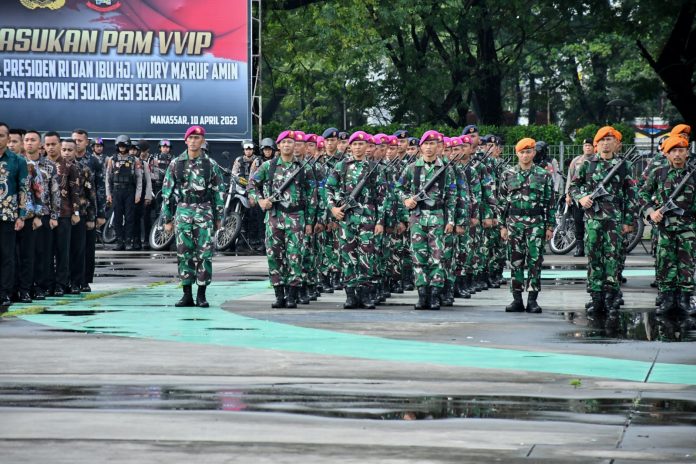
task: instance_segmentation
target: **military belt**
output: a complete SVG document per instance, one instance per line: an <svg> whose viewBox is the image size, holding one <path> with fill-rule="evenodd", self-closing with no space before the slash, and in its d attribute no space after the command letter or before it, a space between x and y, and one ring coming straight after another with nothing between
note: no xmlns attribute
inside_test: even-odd
<svg viewBox="0 0 696 464"><path fill-rule="evenodd" d="M188 204L201 203L210 202L211 200L207 192L203 192L199 195L191 194L190 193L183 196L182 202Z"/></svg>
<svg viewBox="0 0 696 464"><path fill-rule="evenodd" d="M127 182L114 182L114 187L117 188L131 188L135 189L136 185L135 183Z"/></svg>
<svg viewBox="0 0 696 464"><path fill-rule="evenodd" d="M521 216L542 216L546 213L542 207L535 207L533 208L510 208L508 212L510 215Z"/></svg>
<svg viewBox="0 0 696 464"><path fill-rule="evenodd" d="M290 213L295 213L301 211L303 211L305 206L304 202L301 202L298 204L286 207L281 204L275 204L274 207L278 210L287 214Z"/></svg>
<svg viewBox="0 0 696 464"><path fill-rule="evenodd" d="M419 209L423 211L429 211L434 212L439 211L443 211L443 205L439 202L434 205L430 206L426 205L419 206Z"/></svg>

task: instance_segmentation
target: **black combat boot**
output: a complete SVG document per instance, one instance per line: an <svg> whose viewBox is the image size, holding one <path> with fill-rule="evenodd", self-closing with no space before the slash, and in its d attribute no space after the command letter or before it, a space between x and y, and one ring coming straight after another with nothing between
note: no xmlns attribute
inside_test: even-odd
<svg viewBox="0 0 696 464"><path fill-rule="evenodd" d="M522 297L522 291L513 291L513 300L510 304L505 307L505 312L524 312L525 308Z"/></svg>
<svg viewBox="0 0 696 464"><path fill-rule="evenodd" d="M308 295L310 299L310 301L317 301L319 294L315 285L309 285L307 286L308 290Z"/></svg>
<svg viewBox="0 0 696 464"><path fill-rule="evenodd" d="M408 272L404 273L404 280L403 282L405 291L412 291L415 289L413 273L413 270L409 270Z"/></svg>
<svg viewBox="0 0 696 464"><path fill-rule="evenodd" d="M274 287L274 293L275 291L276 300L270 306L275 309L282 308L286 308L285 289L283 285L279 285Z"/></svg>
<svg viewBox="0 0 696 464"><path fill-rule="evenodd" d="M583 257L585 256L584 249L584 243L582 240L578 240L577 242L575 251L573 255L575 257Z"/></svg>
<svg viewBox="0 0 696 464"><path fill-rule="evenodd" d="M459 276L458 278L457 276L456 284L462 299L469 299L471 298L471 294L469 293L467 289L466 278L465 276Z"/></svg>
<svg viewBox="0 0 696 464"><path fill-rule="evenodd" d="M334 277L333 286L334 290L343 290L344 288L344 284L342 278L341 272L337 272L334 273Z"/></svg>
<svg viewBox="0 0 696 464"><path fill-rule="evenodd" d="M526 312L531 313L538 314L542 312L542 308L537 304L538 291L530 291L528 295L527 305Z"/></svg>
<svg viewBox="0 0 696 464"><path fill-rule="evenodd" d="M329 294L333 294L334 292L333 284L331 283L331 279L329 274L323 276L323 292Z"/></svg>
<svg viewBox="0 0 696 464"><path fill-rule="evenodd" d="M691 308L691 294L685 291L681 291L678 296L677 301L677 306L680 312L684 315L689 315Z"/></svg>
<svg viewBox="0 0 696 464"><path fill-rule="evenodd" d="M450 281L445 281L445 284L441 292L440 297L440 301L442 306L449 307L453 306L454 302L453 286Z"/></svg>
<svg viewBox="0 0 696 464"><path fill-rule="evenodd" d="M586 314L589 315L595 314L599 314L603 312L605 308L604 303L604 296L603 292L590 292L591 298L588 307L586 304Z"/></svg>
<svg viewBox="0 0 696 464"><path fill-rule="evenodd" d="M429 305L431 310L440 310L440 299L442 288L430 286L429 289Z"/></svg>
<svg viewBox="0 0 696 464"><path fill-rule="evenodd" d="M375 309L375 301L371 297L374 291L374 286L369 287L363 284L359 289L359 293L360 295L359 300L360 307L364 309Z"/></svg>
<svg viewBox="0 0 696 464"><path fill-rule="evenodd" d="M418 310L429 309L428 294L428 287L424 286L422 287L418 287L418 300L414 308L414 309Z"/></svg>
<svg viewBox="0 0 696 464"><path fill-rule="evenodd" d="M206 295L206 286L204 285L199 285L197 290L196 305L198 307L204 308L208 308L209 307L209 303L207 302Z"/></svg>
<svg viewBox="0 0 696 464"><path fill-rule="evenodd" d="M299 293L297 302L300 304L305 305L310 304L310 298L308 292L307 286L306 284L302 284L299 288Z"/></svg>
<svg viewBox="0 0 696 464"><path fill-rule="evenodd" d="M356 287L345 287L346 297L346 301L343 305L344 309L355 309L358 307L359 303L356 297Z"/></svg>
<svg viewBox="0 0 696 464"><path fill-rule="evenodd" d="M192 285L183 285L183 297L174 305L177 307L192 307L196 306L192 296Z"/></svg>
<svg viewBox="0 0 696 464"><path fill-rule="evenodd" d="M286 300L285 307L291 309L297 308L297 304L299 292L299 286L288 286L287 289L287 295Z"/></svg>
<svg viewBox="0 0 696 464"><path fill-rule="evenodd" d="M662 303L658 309L657 308L656 314L661 315L667 314L673 310L676 306L676 296L674 291L664 291L663 294L663 299Z"/></svg>
<svg viewBox="0 0 696 464"><path fill-rule="evenodd" d="M618 311L619 307L618 300L619 298L617 289L608 289L604 295L604 303L605 309L609 312L613 312Z"/></svg>
<svg viewBox="0 0 696 464"><path fill-rule="evenodd" d="M500 285L502 286L507 285L507 281L503 276L503 269L499 269L498 274L498 280Z"/></svg>
<svg viewBox="0 0 696 464"><path fill-rule="evenodd" d="M471 274L467 274L466 277L466 285L465 290L471 295L473 295L477 292L475 283L474 282L474 276Z"/></svg>
<svg viewBox="0 0 696 464"><path fill-rule="evenodd" d="M402 276L399 275L394 278L392 282L392 290L391 288L392 293L397 294L403 294L404 292L402 281Z"/></svg>
<svg viewBox="0 0 696 464"><path fill-rule="evenodd" d="M382 294L385 300L391 297L391 283L390 279L386 278L384 278L381 284Z"/></svg>
<svg viewBox="0 0 696 464"><path fill-rule="evenodd" d="M486 282L489 288L500 288L500 284L498 282L493 273L488 273Z"/></svg>
<svg viewBox="0 0 696 464"><path fill-rule="evenodd" d="M382 304L386 302L386 298L384 294L383 288L381 283L373 283L371 290L372 301L377 305Z"/></svg>
<svg viewBox="0 0 696 464"><path fill-rule="evenodd" d="M462 283L461 276L457 276L454 283L453 290L453 297L456 298L463 298L462 287Z"/></svg>
<svg viewBox="0 0 696 464"><path fill-rule="evenodd" d="M488 274L489 273L485 272L479 275L478 280L478 287L479 287L481 291L487 290L489 289L488 282Z"/></svg>
<svg viewBox="0 0 696 464"><path fill-rule="evenodd" d="M658 292L655 301L655 306L659 306L662 304L663 300L663 293L659 291Z"/></svg>

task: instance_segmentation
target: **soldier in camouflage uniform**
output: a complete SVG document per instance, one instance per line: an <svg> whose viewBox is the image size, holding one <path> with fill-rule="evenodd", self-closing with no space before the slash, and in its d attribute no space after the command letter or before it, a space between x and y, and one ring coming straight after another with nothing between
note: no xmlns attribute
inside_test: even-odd
<svg viewBox="0 0 696 464"><path fill-rule="evenodd" d="M404 289L402 285L404 265L402 257L410 252L405 246L405 232L407 228L407 210L396 194L395 187L402 170L399 149L400 140L395 136L388 136L386 157L387 166L384 172L387 185L385 204L385 244L383 248L387 254L385 258L385 278L384 287L386 291L402 294Z"/></svg>
<svg viewBox="0 0 696 464"><path fill-rule="evenodd" d="M326 184L328 177L333 171L344 155L338 151L339 133L338 129L332 127L326 129L322 135L326 148L317 162L321 166L322 176L319 187L319 198L325 212L322 216L325 227L323 232L319 235L320 257L319 269L321 277L323 292L333 294L336 277L339 271L340 258L338 248L338 223L330 214L327 207Z"/></svg>
<svg viewBox="0 0 696 464"><path fill-rule="evenodd" d="M270 280L274 288L276 298L272 308L296 308L300 288L302 284L302 250L304 235L312 232L312 226L305 220L315 214L312 199L313 191L311 168L293 156L295 141L295 131L284 131L278 137L276 142L280 150L280 156L265 161L254 174L249 191L250 196L266 213L266 227L265 238ZM282 192L278 189L291 178L289 186Z"/></svg>
<svg viewBox="0 0 696 464"><path fill-rule="evenodd" d="M191 306L208 307L205 290L212 280L212 267L214 227L218 229L223 214L225 187L222 172L218 164L203 151L202 147L205 142L205 128L198 126L192 126L186 132L184 138L188 149L171 162L166 172L162 190L162 208L161 213L166 231L171 233L175 220L178 266L179 274L183 288L183 297L174 305L178 307L187 307ZM194 302L192 294L192 286L194 282L198 285L196 301Z"/></svg>
<svg viewBox="0 0 696 464"><path fill-rule="evenodd" d="M588 308L588 313L599 312L605 308L609 311L615 311L619 295L619 281L621 236L633 231L636 197L635 182L631 175L631 166L628 161L612 178L606 188L610 196L596 199L599 207L596 212L591 194L612 168L621 161L615 155L619 145L618 132L609 125L599 129L594 139L598 146L599 155L593 156L582 164L571 181L569 193L585 210L585 250L588 257L588 290L591 295L591 304Z"/></svg>
<svg viewBox="0 0 696 464"><path fill-rule="evenodd" d="M489 267L489 283L492 287L497 288L506 283L503 277L503 273L506 263L507 252L506 247L501 238L500 230L502 229L502 222L495 220L489 236L491 245L489 250L490 254ZM495 135L490 134L484 137L484 146L486 151L490 150L489 166L492 171L495 184L495 192L499 191L502 175L504 171L508 169L506 161L501 157L502 151L502 142L501 138Z"/></svg>
<svg viewBox="0 0 696 464"><path fill-rule="evenodd" d="M341 257L347 298L343 308L350 309L360 307L374 310L374 303L370 298L372 267L370 259L374 254L374 235L382 235L384 228L384 179L375 168L374 163L366 159L365 152L369 135L362 131L357 131L350 136L349 141L351 155L338 163L335 169L328 178L326 185L328 203L332 216L338 220L341 226L339 238L341 249ZM346 204L355 188L365 178L364 186L354 197L355 205Z"/></svg>
<svg viewBox="0 0 696 464"><path fill-rule="evenodd" d="M673 200L677 207L683 209L683 215L678 215L676 211L661 213L660 208L665 205L672 194L685 176L690 173L686 166L689 155L687 139L679 136L671 136L663 143L663 150L670 163L666 166L661 166L651 171L646 182L642 185L639 194L642 203L646 206L645 213L657 226L660 232L657 246L656 273L659 288L663 298L657 314L665 314L678 306L680 311L691 316L696 315L696 308L692 308L690 300L694 289L694 251L696 247L696 203L694 199L696 192L696 177L692 174L685 187Z"/></svg>
<svg viewBox="0 0 696 464"><path fill-rule="evenodd" d="M500 194L501 203L500 207L503 226L501 230L501 238L508 242L511 272L511 288L513 295L513 302L505 308L506 312L520 312L525 310L522 298L522 292L527 289L524 280L525 266L527 271L529 292L526 311L532 313L541 313L543 309L536 303L541 284L541 271L545 241L550 240L555 224L554 197L553 182L551 176L547 171L533 163L536 141L530 138L524 138L517 143L515 147L519 161L518 165L507 170L502 174Z"/></svg>
<svg viewBox="0 0 696 464"><path fill-rule="evenodd" d="M457 188L455 177L450 168L438 177L434 185L426 192L427 198L417 202L417 196L426 185L444 165L443 161L437 158L437 148L441 134L431 130L422 135L420 142L423 157L410 165L405 169L396 185L397 194L404 205L410 212L409 222L411 239L411 252L413 256L415 278L419 296L415 309L431 309L436 310L440 308L440 292L445 283L446 273L442 263L444 252L444 235L454 233L456 220Z"/></svg>
<svg viewBox="0 0 696 464"><path fill-rule="evenodd" d="M471 285L473 271L471 245L475 233L479 226L480 208L482 197L482 186L480 177L474 166L470 164L473 151L471 139L467 134L459 137L460 143L454 148L463 155L456 164L455 169L457 173L459 188L459 197L458 208L462 209L461 216L468 219L463 222L464 231L458 238L455 249L455 272L456 276L455 297L468 299L472 296L468 290ZM484 216L490 216L491 212L484 208Z"/></svg>

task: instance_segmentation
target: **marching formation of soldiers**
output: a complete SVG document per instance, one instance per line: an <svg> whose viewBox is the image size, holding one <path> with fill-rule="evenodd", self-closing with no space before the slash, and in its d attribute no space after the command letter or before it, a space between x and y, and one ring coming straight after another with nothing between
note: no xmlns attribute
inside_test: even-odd
<svg viewBox="0 0 696 464"><path fill-rule="evenodd" d="M510 288L514 299L505 311L541 313L538 298L545 244L552 236L556 218L556 195L561 183L545 154L546 144L526 137L516 143L517 165L510 167L501 159L501 139L493 134L480 138L476 126L467 126L459 137L447 137L432 129L416 139L403 130L392 135L342 132L330 127L320 136L295 130L284 131L276 139L279 156L273 157L272 140L264 139L265 162L250 162L250 197L266 214L265 233L270 279L276 295L273 308L293 308L317 299L321 294L346 289L345 308L374 308L393 294L416 289L419 295L414 309L439 309L453 304L455 298L470 298L473 294L505 283L502 274L507 260L511 269ZM690 301L694 277L694 180L686 166L688 155L688 126L681 126L661 145L665 156L658 156L646 170L641 186L633 177L630 157L622 155L621 134L609 125L600 129L593 140L584 140L584 155L573 160L566 187L567 203L573 207L579 230L576 256L588 255L588 314L616 315L624 300L620 288L625 257L624 236L632 232L635 216L643 207L659 233L656 272L660 293L658 314L676 310L696 316ZM675 207L666 212L663 206L671 200ZM672 196L683 178L685 184Z"/></svg>

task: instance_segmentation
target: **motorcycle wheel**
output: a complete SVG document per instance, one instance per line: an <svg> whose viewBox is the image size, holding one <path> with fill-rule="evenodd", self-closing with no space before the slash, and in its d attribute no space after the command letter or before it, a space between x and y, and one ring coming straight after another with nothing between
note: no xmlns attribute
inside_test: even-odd
<svg viewBox="0 0 696 464"><path fill-rule="evenodd" d="M152 227L149 237L149 242L151 250L160 251L167 249L175 238L174 231L167 233L164 228L164 223L161 215L159 215Z"/></svg>
<svg viewBox="0 0 696 464"><path fill-rule="evenodd" d="M577 240L575 236L575 227L572 217L568 217L565 222L565 227L562 231L560 228L560 220L555 228L554 228L552 237L549 244L552 252L559 255L566 254L576 247Z"/></svg>
<svg viewBox="0 0 696 464"><path fill-rule="evenodd" d="M227 215L220 228L215 232L215 238L216 250L223 251L227 249L236 242L242 227L242 215L236 211L232 211Z"/></svg>

